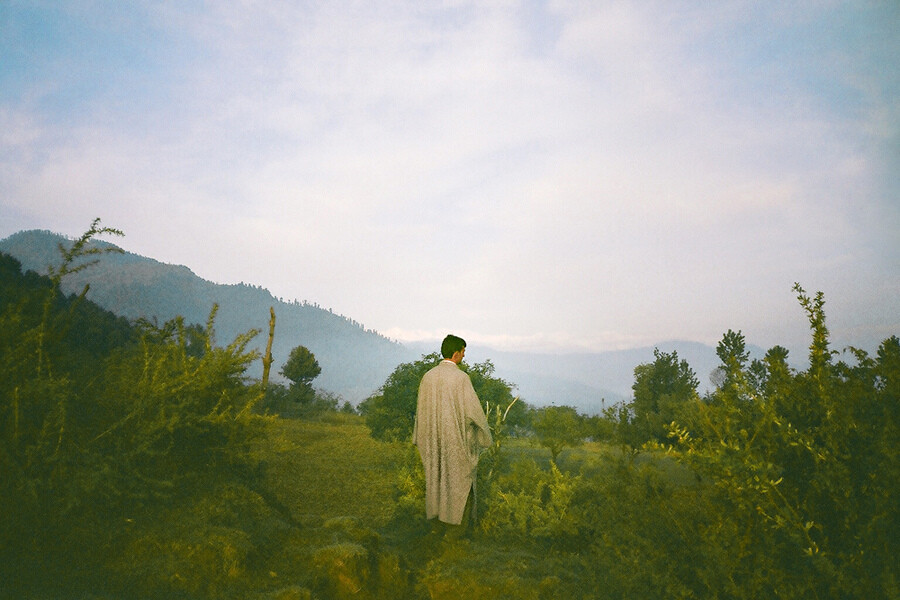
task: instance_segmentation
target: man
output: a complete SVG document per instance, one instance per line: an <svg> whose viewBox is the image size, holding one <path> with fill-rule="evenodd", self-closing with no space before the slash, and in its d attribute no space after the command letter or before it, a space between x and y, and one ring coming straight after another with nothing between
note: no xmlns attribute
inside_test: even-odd
<svg viewBox="0 0 900 600"><path fill-rule="evenodd" d="M462 525L471 510L471 493L480 450L491 445L492 439L485 415L468 375L458 367L464 356L466 344L463 339L449 334L442 342L441 353L444 359L424 375L419 386L413 441L418 448L423 463L426 482L426 518L438 520L449 525Z"/></svg>

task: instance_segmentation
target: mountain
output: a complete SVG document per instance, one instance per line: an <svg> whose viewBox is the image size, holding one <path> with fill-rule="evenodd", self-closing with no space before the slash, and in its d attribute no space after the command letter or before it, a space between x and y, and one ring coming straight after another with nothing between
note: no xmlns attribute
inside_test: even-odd
<svg viewBox="0 0 900 600"><path fill-rule="evenodd" d="M314 304L280 301L264 288L247 284L217 284L200 278L185 266L167 264L129 252L104 254L98 264L66 278L64 288L67 293L78 293L89 283L88 299L122 317L156 319L160 324L181 314L188 323L205 324L214 303L220 305L215 325L218 343L227 344L240 334L255 328L260 332L250 345L263 352L267 338L270 306L276 312L276 331L273 346L273 379L283 381L277 373L292 348L302 344L313 352L323 371L313 384L356 404L377 390L399 363L408 362L439 349L439 342L406 344L394 342L344 316L337 315ZM476 363L491 360L495 367L495 375L514 385L518 394L532 406L570 405L589 415L630 398L635 366L654 361L653 348L676 353L688 362L700 381L700 392L713 388L708 376L720 364L713 347L690 341L672 341L630 350L571 354L543 354L510 352L472 345L467 350L467 362ZM19 259L24 269L46 274L48 265L60 263L59 244L72 244L68 238L46 231L23 231L0 241L0 251ZM747 345L752 359L764 355L760 348ZM248 374L261 376L261 361L255 362ZM97 241L97 246L108 247L113 244Z"/></svg>
<svg viewBox="0 0 900 600"><path fill-rule="evenodd" d="M311 304L279 301L263 288L245 284L226 285L213 283L199 277L186 267L166 264L128 252L103 254L97 264L65 278L62 286L67 293L78 293L89 283L88 299L118 315L131 319L146 318L162 323L180 315L189 323L206 324L214 303L219 305L215 328L217 343L228 344L239 334L255 329L260 332L249 346L263 352L268 337L269 308L273 306L276 316L276 328L273 346L273 380L279 380L278 371L294 347L302 344L313 352L323 371L313 385L338 394L354 404L367 397L381 385L398 364L417 358L409 349L357 324L353 321ZM72 240L47 231L23 231L0 241L0 251L19 259L23 269L45 274L48 265L60 263L59 244L70 245ZM261 376L261 361L256 361L249 371L250 376ZM107 242L95 241L99 247L113 246Z"/></svg>
<svg viewBox="0 0 900 600"><path fill-rule="evenodd" d="M635 367L641 364L654 362L654 349L669 353L677 352L679 359L687 361L700 382L699 389L700 394L715 388L709 376L721 364L714 347L696 342L675 340L633 349L588 353L542 354L506 352L476 347L467 350L467 358L477 363L484 357L489 357L495 366L497 376L517 384L519 390L530 403L539 405L560 404L575 406L582 412L593 414L601 412L604 407L631 399ZM748 344L747 349L751 359L763 357L765 353L761 348Z"/></svg>
<svg viewBox="0 0 900 600"><path fill-rule="evenodd" d="M659 342L655 345L631 349L590 353L528 355L515 353L495 353L495 363L513 371L534 372L534 365L539 366L541 372L597 389L602 388L606 393L606 404L630 398L634 381L634 368L641 364L654 362L654 349L668 353L677 352L679 359L687 361L700 382L699 389L701 394L715 388L709 376L721 363L714 347L697 342L678 340ZM765 353L761 348L748 344L747 349L751 359L763 357Z"/></svg>

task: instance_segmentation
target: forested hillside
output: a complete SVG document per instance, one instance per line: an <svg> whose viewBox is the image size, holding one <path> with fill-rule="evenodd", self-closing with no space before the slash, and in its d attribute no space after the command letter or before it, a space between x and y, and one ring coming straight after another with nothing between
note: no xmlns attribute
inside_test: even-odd
<svg viewBox="0 0 900 600"><path fill-rule="evenodd" d="M310 303L278 300L263 288L247 284L224 285L203 280L186 267L166 264L128 252L106 254L94 267L72 275L61 283L66 293L79 293L89 283L88 299L122 317L156 319L160 324L181 315L187 323L205 324L213 304L218 304L217 332L223 341L255 328L264 334L250 341L248 348L264 351L269 319L269 307L274 307L277 321L272 353L274 358L273 378L294 347L303 345L312 351L323 369L315 385L338 395L355 404L373 392L397 364L416 356L411 351L347 318ZM46 274L48 266L59 264L59 243L69 247L73 240L45 231L23 231L0 241L0 250L18 259L24 269ZM249 373L258 376L262 370L258 362L250 366ZM90 242L100 248L111 246L108 242L97 240Z"/></svg>

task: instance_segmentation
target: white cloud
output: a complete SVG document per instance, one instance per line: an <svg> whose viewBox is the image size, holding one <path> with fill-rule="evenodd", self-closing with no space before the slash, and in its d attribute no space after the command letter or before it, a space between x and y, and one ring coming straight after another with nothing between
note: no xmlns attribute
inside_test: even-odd
<svg viewBox="0 0 900 600"><path fill-rule="evenodd" d="M126 231L128 249L189 266L206 278L262 284L281 297L316 300L397 338L449 324L504 346L609 347L673 337L714 339L730 326L776 338L786 319L796 323L790 286L794 280L821 282L845 298L861 286L840 283L878 248L896 248L898 211L870 198L882 198L898 108L879 69L853 76L852 60L837 60L835 79L823 82L821 64L811 65L807 79L795 76L811 61L809 33L828 11L796 3L785 16L735 1L710 7L622 2L550 3L550 17L526 21L517 2L488 8L479 5L327 4L317 7L247 3L189 9L182 5L149 5L143 17L165 46L145 35L144 63L116 76L123 87L104 88L71 115L50 115L38 100L53 98L70 83L41 78L15 98L0 94L0 208L30 216L38 226L77 233L95 216ZM780 40L806 44L786 65L778 62ZM876 257L873 278L897 275L896 266ZM830 40L831 56L860 53L839 40ZM120 18L110 30L134 28L136 19Z"/></svg>

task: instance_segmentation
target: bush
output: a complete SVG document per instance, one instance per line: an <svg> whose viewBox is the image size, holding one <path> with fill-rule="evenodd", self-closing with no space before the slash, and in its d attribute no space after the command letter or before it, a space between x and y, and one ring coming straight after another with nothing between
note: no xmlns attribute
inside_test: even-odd
<svg viewBox="0 0 900 600"><path fill-rule="evenodd" d="M563 540L577 534L577 524L571 520L571 504L574 492L579 483L579 478L562 472L552 462L550 472L543 471L530 459L515 462L510 472L498 476L489 491L486 513L481 523L482 530L491 535L522 540L534 539Z"/></svg>
<svg viewBox="0 0 900 600"><path fill-rule="evenodd" d="M257 463L251 453L251 443L261 430L262 420L249 414L259 392L245 380L244 370L257 355L245 349L255 332L249 332L223 348L213 346L215 306L205 329L186 327L180 318L159 327L151 323L128 324L94 307L82 297L65 299L58 290L63 277L90 265L78 260L104 251L88 243L94 235L115 230L99 229L96 220L90 231L63 251L62 265L50 268L51 278L15 277L3 260L4 288L21 284L16 301L0 305L0 418L0 461L4 473L0 487L0 579L5 594L26 595L29 590L53 590L59 586L69 594L81 589L102 590L108 584L106 562L134 542L135 519L151 508L185 501L210 481L254 480ZM243 533L219 531L189 552L220 554L232 562L226 573L243 562L249 547ZM87 341L69 337L71 331L82 337L107 330L110 335Z"/></svg>
<svg viewBox="0 0 900 600"><path fill-rule="evenodd" d="M883 342L874 360L859 350L852 351L856 364L834 363L828 340L821 293L810 299L799 286L794 286L801 304L806 310L812 332L808 370L796 374L787 370L783 351L769 352L766 363L751 370L739 361L728 362L725 383L704 402L696 404L694 423L690 429L676 425L671 429L678 442L674 451L715 487L716 508L707 543L722 564L731 564L733 577L747 598L755 590L767 596L776 592L784 597L889 597L897 593L897 566L890 557L896 554L900 530L896 503L888 500L900 487L896 457L900 454L897 429L900 344L895 336ZM733 338L722 341L728 346L743 345ZM722 536L724 530L739 538Z"/></svg>

